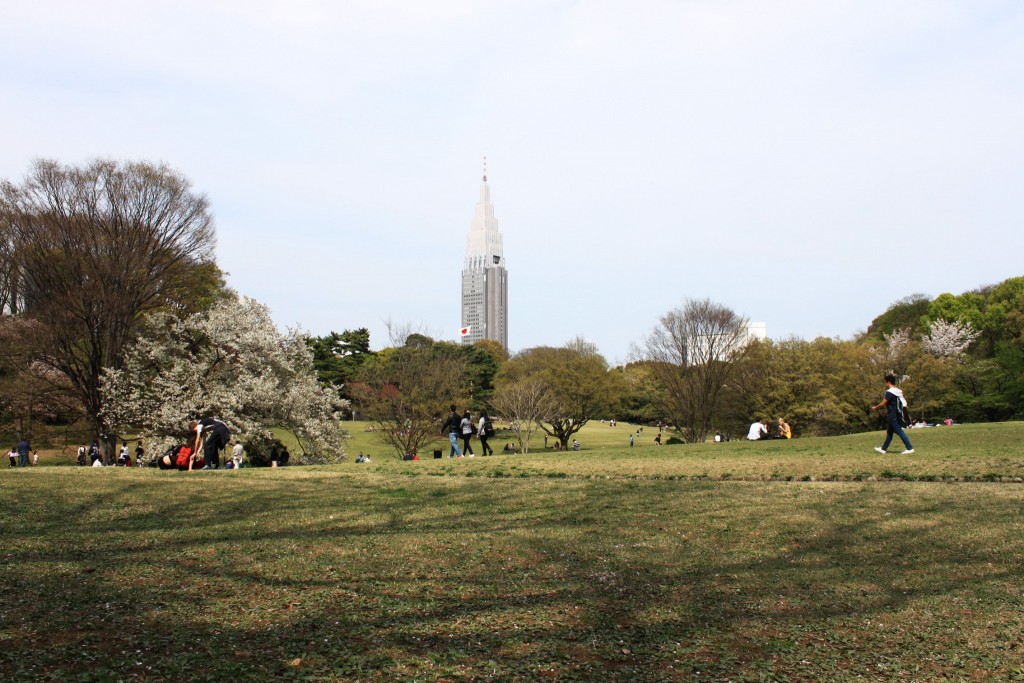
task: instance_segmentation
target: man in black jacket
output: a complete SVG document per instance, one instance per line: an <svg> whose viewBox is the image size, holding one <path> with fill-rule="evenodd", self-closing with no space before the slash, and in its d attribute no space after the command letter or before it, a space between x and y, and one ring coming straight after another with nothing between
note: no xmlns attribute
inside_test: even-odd
<svg viewBox="0 0 1024 683"><path fill-rule="evenodd" d="M197 423L193 423L191 428L195 430L196 434L195 442L193 446L193 453L198 453L201 444L206 465L201 469L219 469L219 452L224 449L230 439L230 430L224 422L218 419L206 416Z"/></svg>
<svg viewBox="0 0 1024 683"><path fill-rule="evenodd" d="M458 456L462 457L458 442L461 429L461 418L457 412L455 405L450 405L450 413L442 429L442 434L447 430L451 445L450 458Z"/></svg>

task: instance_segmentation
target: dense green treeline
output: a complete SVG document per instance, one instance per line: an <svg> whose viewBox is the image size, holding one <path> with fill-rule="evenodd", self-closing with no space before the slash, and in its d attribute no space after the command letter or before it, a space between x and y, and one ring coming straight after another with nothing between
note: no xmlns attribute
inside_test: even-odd
<svg viewBox="0 0 1024 683"><path fill-rule="evenodd" d="M493 407L492 396L527 389L529 382L537 382L547 395L538 394L520 420L535 418L550 427L570 418L574 427L592 419L611 419L640 424L665 424L685 433L684 421L675 418L665 376L678 378L704 370L711 363L730 366L722 390L711 399L714 430L742 437L751 421L786 419L796 435L836 435L880 429L882 417L868 409L880 399L883 374L894 372L909 397L913 417L930 423L950 418L959 422L995 421L1024 418L1024 277L957 295L945 293L933 298L918 293L899 300L872 321L866 332L848 341L834 338L768 340L753 342L742 350L674 368L666 375L664 360L647 358L610 369L596 349L574 340L559 349L544 347L523 350L510 359L490 341L467 347L414 334L399 346L406 355L418 349L425 359L442 356L456 360L457 381L444 397L423 396L434 403L423 413L440 417L449 400L474 411ZM368 334L364 329L309 339L323 380L336 384L349 397L345 384L358 384L367 367L386 365L394 349L370 353ZM392 402L402 383L397 375L388 382ZM553 429L565 443L573 431ZM589 364L598 371L581 373L573 368Z"/></svg>

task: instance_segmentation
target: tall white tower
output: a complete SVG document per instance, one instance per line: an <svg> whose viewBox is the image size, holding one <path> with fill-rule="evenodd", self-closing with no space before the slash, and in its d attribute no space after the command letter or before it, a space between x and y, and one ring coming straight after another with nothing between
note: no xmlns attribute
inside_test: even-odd
<svg viewBox="0 0 1024 683"><path fill-rule="evenodd" d="M486 158L485 156L483 180L467 240L467 248L462 277L462 327L468 329L468 333L462 335L462 343L471 344L482 339L490 339L500 342L507 350L508 344L507 310L508 302L508 275L505 267L502 238L490 199L490 190L487 180Z"/></svg>

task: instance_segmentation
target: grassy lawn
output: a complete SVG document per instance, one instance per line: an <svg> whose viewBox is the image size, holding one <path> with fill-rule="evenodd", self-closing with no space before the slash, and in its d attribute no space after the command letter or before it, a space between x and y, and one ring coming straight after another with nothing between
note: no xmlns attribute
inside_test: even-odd
<svg viewBox="0 0 1024 683"><path fill-rule="evenodd" d="M629 449L626 426L603 446L599 423L582 452L402 463L373 446L374 464L184 474L137 469L53 467L0 471L4 580L0 589L0 680L317 680L926 681L1024 680L1024 492L1023 423L916 430L914 456L878 456L879 434L826 439Z"/></svg>

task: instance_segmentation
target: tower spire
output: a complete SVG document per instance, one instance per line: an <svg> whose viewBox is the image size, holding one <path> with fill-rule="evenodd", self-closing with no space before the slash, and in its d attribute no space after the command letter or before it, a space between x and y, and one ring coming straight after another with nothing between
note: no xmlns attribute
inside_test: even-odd
<svg viewBox="0 0 1024 683"><path fill-rule="evenodd" d="M485 154L483 157L483 182L487 182L487 158Z"/></svg>

